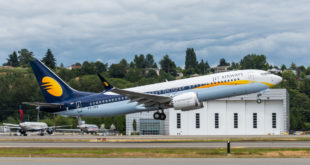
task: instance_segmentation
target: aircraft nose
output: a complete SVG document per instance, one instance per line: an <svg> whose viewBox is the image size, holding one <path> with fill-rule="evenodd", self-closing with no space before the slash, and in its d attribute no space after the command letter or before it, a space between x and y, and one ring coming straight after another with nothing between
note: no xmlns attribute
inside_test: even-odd
<svg viewBox="0 0 310 165"><path fill-rule="evenodd" d="M275 85L280 83L282 81L282 77L275 75L273 75L273 79L275 83Z"/></svg>

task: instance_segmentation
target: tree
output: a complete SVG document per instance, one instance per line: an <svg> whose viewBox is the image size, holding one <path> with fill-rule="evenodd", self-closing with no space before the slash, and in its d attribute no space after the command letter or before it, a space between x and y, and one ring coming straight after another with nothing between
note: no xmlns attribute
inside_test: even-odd
<svg viewBox="0 0 310 165"><path fill-rule="evenodd" d="M283 64L281 67L282 72L283 71L287 69L285 65Z"/></svg>
<svg viewBox="0 0 310 165"><path fill-rule="evenodd" d="M290 68L290 69L295 70L297 69L295 68L297 68L295 63L293 62L292 61Z"/></svg>
<svg viewBox="0 0 310 165"><path fill-rule="evenodd" d="M133 121L133 129L135 133L137 129L137 124L135 118Z"/></svg>
<svg viewBox="0 0 310 165"><path fill-rule="evenodd" d="M211 68L210 67L207 61L204 63L204 62L202 59L198 65L198 67L199 73L204 75L205 74L209 72L207 71Z"/></svg>
<svg viewBox="0 0 310 165"><path fill-rule="evenodd" d="M11 54L10 54L8 59L6 60L9 61L5 64L11 66L16 67L20 66L20 63L18 59L17 53L15 51Z"/></svg>
<svg viewBox="0 0 310 165"><path fill-rule="evenodd" d="M143 54L140 54L140 56L136 55L135 54L134 63L135 68L145 68L145 58Z"/></svg>
<svg viewBox="0 0 310 165"><path fill-rule="evenodd" d="M195 52L193 48L187 48L186 53L185 65L185 69L189 69L191 68L196 69L197 67L198 61L197 63L196 56Z"/></svg>
<svg viewBox="0 0 310 165"><path fill-rule="evenodd" d="M170 59L168 55L165 55L161 61L160 62L161 68L163 71L172 75L175 76L177 75L176 68L176 64Z"/></svg>
<svg viewBox="0 0 310 165"><path fill-rule="evenodd" d="M34 52L30 52L26 49L20 49L22 50L18 51L20 64L22 67L28 67L30 62L31 61L35 59L33 53Z"/></svg>
<svg viewBox="0 0 310 165"><path fill-rule="evenodd" d="M246 55L240 62L240 65L241 69L255 69L266 70L268 68L268 64L266 60L266 56L264 55L248 54L250 55Z"/></svg>
<svg viewBox="0 0 310 165"><path fill-rule="evenodd" d="M100 61L96 61L94 65L95 65L95 69L97 73L99 73L107 71L107 66L101 62Z"/></svg>
<svg viewBox="0 0 310 165"><path fill-rule="evenodd" d="M221 58L218 66L230 66L230 64L226 62L227 61L223 58Z"/></svg>
<svg viewBox="0 0 310 165"><path fill-rule="evenodd" d="M81 71L83 75L90 74L96 74L95 70L92 66L88 61L84 61L82 65Z"/></svg>
<svg viewBox="0 0 310 165"><path fill-rule="evenodd" d="M284 88L291 89L297 89L297 82L296 78L297 78L295 74L290 70L285 70L287 71L282 72L282 75L283 81L282 81L280 86Z"/></svg>
<svg viewBox="0 0 310 165"><path fill-rule="evenodd" d="M52 69L55 69L56 67L56 59L55 59L53 54L52 53L50 49L48 49L46 53L44 58L42 60L43 63L47 66Z"/></svg>
<svg viewBox="0 0 310 165"><path fill-rule="evenodd" d="M147 54L145 60L145 64L146 68L157 68L157 65L154 60L153 55L149 54Z"/></svg>
<svg viewBox="0 0 310 165"><path fill-rule="evenodd" d="M239 69L240 66L238 62L232 62L231 65L231 69L236 69L234 70Z"/></svg>
<svg viewBox="0 0 310 165"><path fill-rule="evenodd" d="M119 63L119 65L125 69L128 69L128 61L127 63L126 59L122 59Z"/></svg>

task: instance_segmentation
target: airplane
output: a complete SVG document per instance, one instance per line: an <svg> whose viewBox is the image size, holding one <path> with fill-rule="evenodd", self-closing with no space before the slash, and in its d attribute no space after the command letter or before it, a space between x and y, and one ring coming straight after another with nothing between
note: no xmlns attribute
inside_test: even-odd
<svg viewBox="0 0 310 165"><path fill-rule="evenodd" d="M93 134L97 134L99 130L98 126L94 124L86 124L85 121L82 121L81 118L78 118L79 125L77 126L81 131L83 134L84 132L88 134L88 133Z"/></svg>
<svg viewBox="0 0 310 165"><path fill-rule="evenodd" d="M25 122L24 117L24 113L20 106L19 110L20 116L20 122L19 124L3 123L4 126L8 126L11 129L18 129L21 134L22 135L27 136L27 132L40 132L41 137L42 136L46 134L44 133L48 133L49 135L53 134L54 130L54 128L52 127L48 127L48 125L46 123L42 122Z"/></svg>
<svg viewBox="0 0 310 165"><path fill-rule="evenodd" d="M78 123L77 128L79 129L57 129L57 131L75 132L80 132L82 134L86 133L89 134L89 133L92 134L97 134L99 131L99 127L97 125L93 124L86 124L85 121L81 120L80 116L79 118L78 116Z"/></svg>
<svg viewBox="0 0 310 165"><path fill-rule="evenodd" d="M261 94L282 81L281 77L272 74L266 71L258 70L244 70L232 71L201 76L153 84L124 89L120 89L113 86L99 74L98 75L104 87L104 91L99 93L85 92L73 89L41 62L37 60L29 62L40 87L46 102L22 102L25 104L36 106L42 111L57 114L64 116L79 117L85 116L90 117L100 117L113 116L138 112L149 111L156 111L153 115L154 120L165 120L166 116L164 112L165 109L173 108L176 110L188 111L198 109L203 107L203 101L217 99L234 96L253 93L257 93L257 103L261 103Z"/></svg>

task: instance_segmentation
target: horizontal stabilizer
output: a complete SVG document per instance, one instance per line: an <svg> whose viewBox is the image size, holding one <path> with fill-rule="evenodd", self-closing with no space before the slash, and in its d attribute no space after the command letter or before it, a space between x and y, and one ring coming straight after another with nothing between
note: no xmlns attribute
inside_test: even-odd
<svg viewBox="0 0 310 165"><path fill-rule="evenodd" d="M56 108L61 106L65 104L61 103L49 103L35 102L22 102L22 104L30 105L34 106L45 107L52 108Z"/></svg>

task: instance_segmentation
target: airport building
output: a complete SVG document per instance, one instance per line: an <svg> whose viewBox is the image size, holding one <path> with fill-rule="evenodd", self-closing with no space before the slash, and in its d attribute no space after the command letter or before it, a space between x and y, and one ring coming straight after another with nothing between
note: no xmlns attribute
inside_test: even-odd
<svg viewBox="0 0 310 165"><path fill-rule="evenodd" d="M278 135L288 133L289 129L289 97L286 89L271 89L260 96L261 103L257 103L257 94L253 94L231 97L203 102L204 107L200 109L188 111L183 111L171 109L165 111L167 116L166 120L154 120L153 115L154 111L148 112L135 113L126 115L126 134L130 135L134 133L138 133L141 135ZM134 120L136 124L133 124Z"/></svg>

